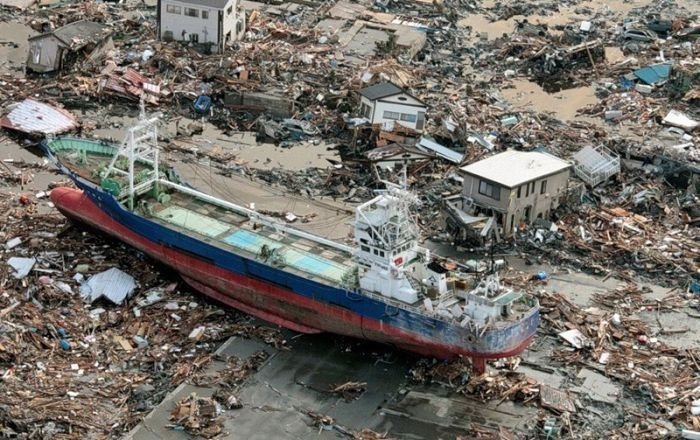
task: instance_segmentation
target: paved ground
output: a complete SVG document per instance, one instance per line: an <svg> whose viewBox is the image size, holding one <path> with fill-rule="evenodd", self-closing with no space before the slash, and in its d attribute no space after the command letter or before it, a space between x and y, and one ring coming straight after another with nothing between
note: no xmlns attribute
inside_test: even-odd
<svg viewBox="0 0 700 440"><path fill-rule="evenodd" d="M328 335L296 336L290 333L292 350L280 351L258 341L232 338L219 349L219 353L245 358L260 350L268 352L271 356L260 369L248 379L239 392L244 408L225 412L226 439L307 439L311 437L337 438L337 431L321 431L310 425L311 420L306 414L311 411L333 417L339 426L352 430L370 428L380 432L389 431L396 437L418 439L452 438L461 433L473 422L497 427L501 426L522 429L535 413L535 408L517 407L508 402L487 404L457 395L450 395L441 387L413 386L407 383L407 373L415 359L389 348ZM216 389L183 385L171 393L127 438L135 440L189 438L187 434L168 428L170 414L176 402L194 392L201 396L211 396ZM332 385L349 381L367 381L367 391L357 400L348 402L327 392ZM212 372L223 367L223 363L215 362L211 367Z"/></svg>

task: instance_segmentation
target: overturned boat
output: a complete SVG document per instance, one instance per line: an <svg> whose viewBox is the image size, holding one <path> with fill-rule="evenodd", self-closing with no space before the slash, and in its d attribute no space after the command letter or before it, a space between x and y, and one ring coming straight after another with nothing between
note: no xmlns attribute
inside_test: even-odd
<svg viewBox="0 0 700 440"><path fill-rule="evenodd" d="M445 358L464 356L472 358L477 370L484 370L484 360L514 356L523 351L535 335L539 320L539 303L529 295L503 288L495 275L486 278L470 273L466 266L434 255L418 245L418 231L408 212L418 197L401 187L391 186L372 200L357 206L354 225L355 246L339 243L291 227L251 209L205 194L179 182L160 162L157 141L157 117L142 120L130 129L121 146L94 140L67 137L50 139L42 143L47 155L63 173L71 177L79 189L54 188L50 199L64 215L111 235L178 271L187 283L205 295L261 319L302 333L330 332L390 344L426 356Z"/></svg>

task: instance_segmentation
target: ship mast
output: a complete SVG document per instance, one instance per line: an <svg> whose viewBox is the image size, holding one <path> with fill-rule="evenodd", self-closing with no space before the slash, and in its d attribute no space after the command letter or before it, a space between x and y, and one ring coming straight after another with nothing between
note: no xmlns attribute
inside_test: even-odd
<svg viewBox="0 0 700 440"><path fill-rule="evenodd" d="M155 115L150 118L146 118L143 100L140 109L140 119L138 123L129 129L117 152L113 157L102 177L103 187L109 180L110 176L119 175L128 177L128 188L118 188L118 192L114 195L121 201L127 200L128 210L133 210L135 197L157 187L160 178L159 173L159 148L157 144L159 115ZM137 164L145 165L142 170L137 172L136 168ZM126 171L122 168L126 159Z"/></svg>
<svg viewBox="0 0 700 440"><path fill-rule="evenodd" d="M417 302L419 286L405 273L407 263L415 259L418 253L418 228L411 220L410 207L419 203L418 197L406 189L405 166L402 185L384 181L387 188L376 197L356 208L355 231L355 238L357 246L354 256L360 268L360 286L366 290L378 292L384 296L394 298L409 303Z"/></svg>

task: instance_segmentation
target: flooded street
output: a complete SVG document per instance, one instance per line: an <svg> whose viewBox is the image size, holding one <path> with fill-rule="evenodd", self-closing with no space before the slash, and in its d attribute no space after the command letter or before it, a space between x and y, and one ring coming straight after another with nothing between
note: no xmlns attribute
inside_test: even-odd
<svg viewBox="0 0 700 440"><path fill-rule="evenodd" d="M37 34L32 28L22 23L12 22L0 21L0 73L9 73L14 76L23 77L23 68L28 52L28 38ZM3 86L2 82L0 82L0 86Z"/></svg>
<svg viewBox="0 0 700 440"><path fill-rule="evenodd" d="M501 94L505 100L511 104L516 111L532 111L540 113L550 113L562 121L571 121L577 119L577 111L582 108L598 102L593 86L574 88L565 90L555 93L547 93L537 83L522 79L516 79L509 82L509 87L502 89Z"/></svg>

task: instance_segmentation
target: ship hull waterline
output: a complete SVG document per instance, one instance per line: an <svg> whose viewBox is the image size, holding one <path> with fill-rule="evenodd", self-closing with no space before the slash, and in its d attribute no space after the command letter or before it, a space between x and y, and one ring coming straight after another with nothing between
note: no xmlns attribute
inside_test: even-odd
<svg viewBox="0 0 700 440"><path fill-rule="evenodd" d="M56 188L51 193L51 200L59 211L65 216L103 232L141 251L163 264L176 270L192 288L215 300L268 322L302 333L318 333L323 331L366 339L394 346L424 356L446 359L464 356L472 359L475 371L484 372L485 360L516 356L525 349L534 337L534 333L505 351L486 353L473 352L458 346L443 344L393 326L382 321L366 317L346 309L307 298L263 280L228 271L188 254L154 242L119 223L101 209L81 190L69 188ZM528 317L538 321L538 314Z"/></svg>

